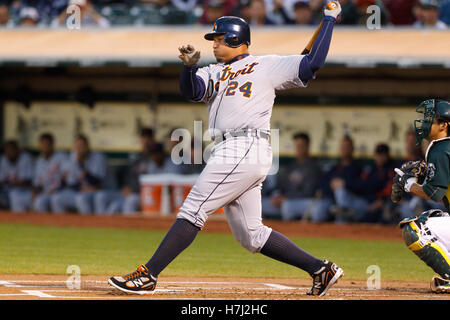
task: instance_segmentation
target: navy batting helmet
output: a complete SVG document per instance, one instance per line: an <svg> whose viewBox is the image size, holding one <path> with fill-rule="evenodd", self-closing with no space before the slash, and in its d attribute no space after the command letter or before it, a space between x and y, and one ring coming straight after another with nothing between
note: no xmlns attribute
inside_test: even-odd
<svg viewBox="0 0 450 320"><path fill-rule="evenodd" d="M247 22L243 19L238 17L232 16L224 16L218 19L217 19L213 26L213 32L208 33L204 36L206 40L213 40L215 35L225 35L224 39L227 45L231 47L236 48L244 44L250 45L250 28Z"/></svg>

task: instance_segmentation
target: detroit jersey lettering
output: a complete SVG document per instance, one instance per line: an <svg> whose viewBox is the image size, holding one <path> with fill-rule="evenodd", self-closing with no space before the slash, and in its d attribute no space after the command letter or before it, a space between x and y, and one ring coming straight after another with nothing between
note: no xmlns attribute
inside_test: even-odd
<svg viewBox="0 0 450 320"><path fill-rule="evenodd" d="M270 120L275 97L275 91L305 86L298 76L300 62L303 57L302 55L281 56L274 55L262 56L247 56L229 64L213 64L199 69L196 74L204 81L206 90L202 100L208 105L209 115L209 128L219 130L223 132L236 129L251 128L270 130Z"/></svg>

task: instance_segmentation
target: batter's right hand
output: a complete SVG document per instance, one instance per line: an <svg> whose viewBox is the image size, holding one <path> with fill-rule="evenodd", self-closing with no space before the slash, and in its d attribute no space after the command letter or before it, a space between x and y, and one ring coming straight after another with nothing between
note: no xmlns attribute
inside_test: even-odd
<svg viewBox="0 0 450 320"><path fill-rule="evenodd" d="M182 60L185 65L190 67L194 65L199 61L200 57L200 51L196 51L194 47L193 46L188 44L189 45L184 45L178 48L180 52L179 58Z"/></svg>
<svg viewBox="0 0 450 320"><path fill-rule="evenodd" d="M336 19L341 12L341 6L338 0L334 0L336 1L330 1L327 5L324 11L324 15L326 16L330 16Z"/></svg>

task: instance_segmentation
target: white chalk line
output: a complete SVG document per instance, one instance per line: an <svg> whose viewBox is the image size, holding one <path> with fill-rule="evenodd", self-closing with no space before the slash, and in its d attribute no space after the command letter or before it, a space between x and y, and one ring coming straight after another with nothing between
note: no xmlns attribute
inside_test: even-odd
<svg viewBox="0 0 450 320"><path fill-rule="evenodd" d="M243 285L263 285L266 287L252 287L251 290L292 290L303 289L298 287L297 288L273 283L245 282L219 282L213 281L209 282L203 281L182 281L178 282L174 281L168 281L164 284L175 284L179 285L186 284L197 284L222 285L227 284L231 285L235 284L235 285L239 284L240 288ZM57 280L45 280L41 281L37 280L11 280L7 281L0 281L0 286L15 287L36 287L41 288L45 285L35 285L40 284L64 283L67 281ZM221 289L224 287L211 287L193 286L189 286L189 289L197 289L214 290ZM82 280L86 283L91 282L103 284L102 288L110 288L105 281L91 280ZM186 291L186 289L179 289L178 287L168 286L164 286L159 290L182 290ZM53 288L58 287L64 288L67 286L52 286ZM19 282L19 285L13 282ZM30 285L24 285L26 284L32 284Z"/></svg>
<svg viewBox="0 0 450 320"><path fill-rule="evenodd" d="M267 287L256 287L250 289L256 289L265 290L269 289L288 290L299 290L310 289L310 287L294 287L273 283L249 282L235 282L213 281L164 281L163 284L174 284L178 285L185 284L199 284L222 285L226 284L233 285L233 284L241 286L244 285L263 285ZM66 281L60 280L9 280L9 285L14 285L14 282L24 283L66 283ZM94 280L84 280L81 282L88 283L94 283L103 284L105 288L110 288L106 281ZM195 288L208 289L213 290L218 288L215 287L197 287L189 286L189 288ZM352 290L356 290L353 288L339 288L339 290ZM165 286L168 288L174 288L176 287ZM0 281L0 286L2 285L2 281ZM27 285L27 287L33 287L31 286ZM43 287L41 286L34 286L37 287ZM65 285L60 287L66 287Z"/></svg>
<svg viewBox="0 0 450 320"><path fill-rule="evenodd" d="M50 295L39 290L21 290L21 292L22 292L26 295L36 296L42 298L54 298L54 296ZM22 285L17 284L10 282L12 281L0 281L0 286L11 287L25 287Z"/></svg>
<svg viewBox="0 0 450 320"><path fill-rule="evenodd" d="M263 284L272 288L273 289L285 290L289 290L298 289L296 288L287 286L273 283L263 283Z"/></svg>
<svg viewBox="0 0 450 320"><path fill-rule="evenodd" d="M29 295L36 296L42 298L55 298L55 296L53 296L38 290L20 290L23 292Z"/></svg>
<svg viewBox="0 0 450 320"><path fill-rule="evenodd" d="M1 281L0 279L0 286L11 287L22 287L21 285L12 283L13 282L7 281Z"/></svg>
<svg viewBox="0 0 450 320"><path fill-rule="evenodd" d="M45 298L68 299L122 299L125 297L113 297L109 296L105 297L97 297L57 296L51 295L46 292L65 293L75 293L88 292L86 293L98 292L97 290L81 289L58 290L50 289L42 289L40 290L20 290L24 293L0 294L0 296L23 296L30 295ZM249 285L261 284L267 287L258 287L248 288L248 290L263 291L272 291L295 290L301 291L309 289L309 287L293 287L272 283L246 282L231 282L215 281L211 282L203 281L167 281L166 284L208 284L212 285L229 284ZM215 287L208 287L190 286L186 289L181 289L177 287L167 286L155 290L155 294L160 293L177 293L186 292L190 290L199 289L206 291L214 291L219 294L235 294L240 292L233 288ZM67 281L57 280L14 280L4 281L0 280L0 286L10 287L45 288L45 286L33 285L26 285L24 284L49 283L64 283ZM370 291L374 294L363 293L345 294L351 297L393 297L390 295L375 291ZM346 291L365 290L364 288L333 288L334 291ZM105 284L105 281L93 280L85 280L82 282L98 283ZM396 293L395 297L409 297L412 295ZM192 299L192 297L176 297L175 299ZM434 297L434 295L428 294L423 294L422 297ZM112 289L106 285L98 288L108 289ZM67 288L64 286L57 286L60 288ZM135 299L135 296L129 299ZM366 292L370 292L368 289ZM19 284L14 282L22 283Z"/></svg>
<svg viewBox="0 0 450 320"><path fill-rule="evenodd" d="M185 284L201 284L218 285L235 284L240 286L245 285L263 285L267 287L255 287L250 289L255 290L309 290L311 287L292 287L284 285L273 283L249 282L234 282L212 281L164 281L163 284L174 284L178 285ZM14 282L24 283L22 284L31 283L66 283L66 281L60 280L9 280L9 285L18 286L18 284L14 284ZM95 283L102 284L104 285L98 288L110 288L106 281L94 280L84 280L81 282L88 283ZM190 289L195 288L195 289L216 290L219 288L215 287L203 287L189 286ZM354 291L356 288L335 288L335 290L348 291ZM172 286L163 286L163 288L177 288ZM41 286L27 286L28 287L43 287ZM2 281L0 281L0 286L2 285ZM67 286L65 286L59 286L63 288ZM361 288L358 290L366 290ZM220 287L219 289L224 288Z"/></svg>

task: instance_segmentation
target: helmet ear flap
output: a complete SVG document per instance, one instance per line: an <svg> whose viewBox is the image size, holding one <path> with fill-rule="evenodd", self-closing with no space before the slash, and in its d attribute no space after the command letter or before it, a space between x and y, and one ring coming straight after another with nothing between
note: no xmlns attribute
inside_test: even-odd
<svg viewBox="0 0 450 320"><path fill-rule="evenodd" d="M234 48L238 47L242 44L238 36L230 36L232 37L227 37L226 42L229 46Z"/></svg>

